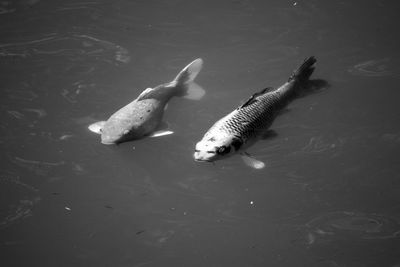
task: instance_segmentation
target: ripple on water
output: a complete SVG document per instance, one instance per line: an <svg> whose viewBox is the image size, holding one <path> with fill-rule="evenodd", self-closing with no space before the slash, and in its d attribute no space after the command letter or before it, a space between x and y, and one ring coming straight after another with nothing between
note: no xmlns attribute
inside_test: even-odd
<svg viewBox="0 0 400 267"><path fill-rule="evenodd" d="M14 173L2 171L0 173L0 229L6 228L13 224L22 220L28 217L32 216L32 211L35 205L40 201L40 197L37 189L21 181L20 177Z"/></svg>
<svg viewBox="0 0 400 267"><path fill-rule="evenodd" d="M15 0L11 1L0 1L0 15L10 13L12 13L18 10L31 8L33 6L39 2L41 0Z"/></svg>
<svg viewBox="0 0 400 267"><path fill-rule="evenodd" d="M369 214L358 212L339 211L337 212L332 212L326 213L312 220L306 224L308 231L306 238L308 244L312 244L319 241L326 241L342 239L359 239L363 240L378 239L391 239L400 237L400 225L398 221L378 214Z"/></svg>
<svg viewBox="0 0 400 267"><path fill-rule="evenodd" d="M28 170L40 176L46 176L51 172L54 167L64 166L67 163L63 161L55 162L49 162L34 160L26 159L18 157L15 157L11 159L13 163L20 167Z"/></svg>
<svg viewBox="0 0 400 267"><path fill-rule="evenodd" d="M334 140L327 140L329 139L322 137L324 136L312 136L309 141L301 150L301 152L308 153L318 153L323 152L337 148L341 146L346 142L343 138L338 138Z"/></svg>
<svg viewBox="0 0 400 267"><path fill-rule="evenodd" d="M390 76L399 77L400 73L400 69L397 68L397 63L393 62L390 58L385 58L381 59L373 59L361 62L349 68L348 72L354 75L372 77L383 77Z"/></svg>
<svg viewBox="0 0 400 267"><path fill-rule="evenodd" d="M10 13L12 13L16 11L16 8L12 6L11 7L11 3L7 1L1 1L0 4L0 15Z"/></svg>
<svg viewBox="0 0 400 267"><path fill-rule="evenodd" d="M85 62L89 59L117 65L121 63L126 63L130 62L130 55L128 50L118 44L89 35L72 32L67 34L61 34L55 33L46 35L39 38L28 40L21 40L16 42L6 43L0 43L0 58L4 58L1 62L9 62L5 59L9 58L13 60L12 62L19 59L37 59L38 62L42 62L44 57L65 57L74 62L78 60L85 61Z"/></svg>

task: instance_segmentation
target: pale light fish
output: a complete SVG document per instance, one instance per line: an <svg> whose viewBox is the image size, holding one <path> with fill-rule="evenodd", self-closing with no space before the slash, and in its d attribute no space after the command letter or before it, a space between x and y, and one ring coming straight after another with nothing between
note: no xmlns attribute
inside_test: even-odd
<svg viewBox="0 0 400 267"><path fill-rule="evenodd" d="M88 128L92 131L101 135L101 142L104 144L115 144L148 136L157 137L174 133L168 130L159 130L166 105L171 98L175 96L180 96L194 100L200 100L206 92L201 87L193 82L193 81L200 71L203 63L202 59L198 58L185 67L176 77L172 82L159 85L154 88L147 88L134 100L114 113L107 121L101 121L91 124Z"/></svg>
<svg viewBox="0 0 400 267"><path fill-rule="evenodd" d="M245 163L253 168L260 169L266 166L264 163L250 156L246 151L246 149L260 139L266 136L269 128L279 111L295 96L297 91L301 88L303 83L307 82L314 69L314 64L317 60L313 57L310 57L291 75L287 82L277 89L267 88L251 96L246 102L230 113L216 122L206 133L202 139L196 145L194 155L194 160L199 161L212 162L232 155L236 153L240 153Z"/></svg>

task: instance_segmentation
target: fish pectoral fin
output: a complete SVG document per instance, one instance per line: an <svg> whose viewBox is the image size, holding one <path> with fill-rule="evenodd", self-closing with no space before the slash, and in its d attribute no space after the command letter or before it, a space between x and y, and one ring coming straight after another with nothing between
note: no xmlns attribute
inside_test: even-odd
<svg viewBox="0 0 400 267"><path fill-rule="evenodd" d="M101 134L102 133L102 129L106 122L107 121L99 121L89 125L88 128L91 131L97 134Z"/></svg>
<svg viewBox="0 0 400 267"><path fill-rule="evenodd" d="M193 82L189 82L191 83L187 84L186 95L183 96L184 98L192 100L200 100L205 94L205 90L199 85Z"/></svg>
<svg viewBox="0 0 400 267"><path fill-rule="evenodd" d="M160 130L156 131L149 135L149 137L158 137L162 136L169 135L173 134L175 132L168 130Z"/></svg>
<svg viewBox="0 0 400 267"><path fill-rule="evenodd" d="M245 152L241 154L242 159L246 165L255 169L263 169L265 167L265 163L256 159L247 153Z"/></svg>

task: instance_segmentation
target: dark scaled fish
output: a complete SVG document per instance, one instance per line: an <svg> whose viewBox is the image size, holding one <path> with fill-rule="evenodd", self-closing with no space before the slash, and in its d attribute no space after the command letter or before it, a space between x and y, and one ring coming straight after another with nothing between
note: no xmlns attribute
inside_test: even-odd
<svg viewBox="0 0 400 267"><path fill-rule="evenodd" d="M309 79L314 70L314 64L317 60L313 57L309 57L297 70L295 70L286 83L276 89L268 88L264 89L250 97L246 102L230 113L216 122L206 133L202 139L197 143L195 148L194 159L198 161L212 162L232 155L236 153L240 153L245 163L253 168L260 169L264 167L264 163L253 158L246 151L247 148L266 135L269 128L280 110L290 101Z"/></svg>
<svg viewBox="0 0 400 267"><path fill-rule="evenodd" d="M172 134L172 130L160 129L162 119L167 103L172 97L179 96L194 100L201 99L205 93L203 89L193 82L193 81L200 71L202 67L203 62L200 58L195 60L185 67L176 77L173 81L150 88L145 89L137 98L111 115L107 121L101 121L91 124L88 128L92 131L101 135L101 142L104 144L116 144L131 140L138 139L148 136L155 137Z"/></svg>

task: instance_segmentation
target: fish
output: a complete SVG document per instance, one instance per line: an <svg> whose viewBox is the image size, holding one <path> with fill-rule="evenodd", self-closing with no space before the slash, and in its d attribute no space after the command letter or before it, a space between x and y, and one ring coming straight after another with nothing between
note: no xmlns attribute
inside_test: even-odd
<svg viewBox="0 0 400 267"><path fill-rule="evenodd" d="M314 70L316 61L315 57L312 56L308 58L296 69L285 83L276 89L268 87L254 94L246 101L230 113L217 121L211 127L204 135L200 141L196 143L193 156L195 161L202 162L212 162L229 157L235 154L240 154L245 164L255 169L261 169L265 167L265 163L255 158L247 152L247 149L261 139L268 136L271 130L269 128L280 111L283 111L287 104L298 95L308 81Z"/></svg>
<svg viewBox="0 0 400 267"><path fill-rule="evenodd" d="M137 98L114 113L105 121L98 121L89 125L88 127L90 131L101 135L101 143L106 145L117 144L128 141L140 139L146 137L156 137L173 134L173 131L163 128L162 118L169 101L173 97L182 97L193 100L200 100L205 94L205 90L193 81L202 69L203 61L201 58L197 58L182 69L172 81L157 86L153 88L148 88L141 92Z"/></svg>

